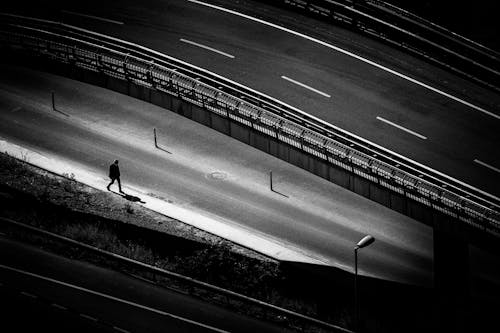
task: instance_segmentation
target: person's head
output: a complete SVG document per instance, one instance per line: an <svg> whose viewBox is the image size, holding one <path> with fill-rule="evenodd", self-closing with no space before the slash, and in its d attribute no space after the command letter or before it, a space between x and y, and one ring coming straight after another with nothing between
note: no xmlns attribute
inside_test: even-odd
<svg viewBox="0 0 500 333"><path fill-rule="evenodd" d="M118 165L119 161L118 160L114 160L114 164Z"/></svg>

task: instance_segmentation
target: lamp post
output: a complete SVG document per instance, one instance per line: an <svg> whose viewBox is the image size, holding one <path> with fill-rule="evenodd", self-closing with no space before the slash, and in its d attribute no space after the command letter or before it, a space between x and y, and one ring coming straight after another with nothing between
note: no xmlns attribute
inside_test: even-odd
<svg viewBox="0 0 500 333"><path fill-rule="evenodd" d="M374 242L375 238L371 235L367 235L361 239L357 244L354 249L355 261L355 266L354 289L354 297L355 319L355 329L357 330L359 329L358 324L359 326L359 310L358 302L357 279L357 274L358 270L357 266L358 258L357 260L358 249L360 249L368 246Z"/></svg>

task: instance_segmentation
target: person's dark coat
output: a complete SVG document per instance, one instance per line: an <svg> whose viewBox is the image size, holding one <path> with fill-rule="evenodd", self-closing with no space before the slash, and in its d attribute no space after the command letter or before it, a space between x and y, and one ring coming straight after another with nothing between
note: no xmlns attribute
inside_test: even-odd
<svg viewBox="0 0 500 333"><path fill-rule="evenodd" d="M109 177L112 179L116 179L120 177L120 172L119 167L118 165L113 163L113 164L110 165L109 172Z"/></svg>

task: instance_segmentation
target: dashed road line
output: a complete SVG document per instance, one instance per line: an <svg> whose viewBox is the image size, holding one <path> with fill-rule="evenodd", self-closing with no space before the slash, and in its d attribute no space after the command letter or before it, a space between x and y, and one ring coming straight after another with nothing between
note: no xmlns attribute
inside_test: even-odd
<svg viewBox="0 0 500 333"><path fill-rule="evenodd" d="M195 42L181 38L180 41L185 43L189 44L205 49L222 55L231 58L235 58L235 56L208 46Z"/></svg>
<svg viewBox="0 0 500 333"><path fill-rule="evenodd" d="M282 79L286 80L302 87L319 94L325 97L329 98L332 97L328 94L316 89L309 86L305 84L290 78L286 76L281 76Z"/></svg>
<svg viewBox="0 0 500 333"><path fill-rule="evenodd" d="M499 173L500 173L500 168L495 167L489 164L484 162L477 159L474 159L474 162L483 166Z"/></svg>
<svg viewBox="0 0 500 333"><path fill-rule="evenodd" d="M79 316L86 319L96 322L99 320L91 316L81 313L80 312Z"/></svg>
<svg viewBox="0 0 500 333"><path fill-rule="evenodd" d="M377 116L376 118L379 120L388 124L404 131L420 138L425 140L427 137L420 134L404 127L402 126L385 119L381 117Z"/></svg>
<svg viewBox="0 0 500 333"><path fill-rule="evenodd" d="M126 300L110 295L99 292L58 280L15 268L0 264L0 268L11 271L17 272L17 273L37 278L42 280L51 282L55 284L64 286L73 289L88 293L94 295L99 296L106 299L111 300L137 308L175 319L187 323L197 326L202 327L215 332L222 333L229 333L228 331L205 324L167 312L150 307L130 301Z"/></svg>
<svg viewBox="0 0 500 333"><path fill-rule="evenodd" d="M28 297L35 299L39 298L35 295L31 294L27 292L21 291L20 294L21 294Z"/></svg>
<svg viewBox="0 0 500 333"><path fill-rule="evenodd" d="M450 94L415 79L411 77L379 64L373 61L346 50L323 41L284 27L244 14L215 5L196 0L186 0L186 1L204 6L248 19L249 20L269 26L305 39L324 46L373 66L387 72L413 83L453 100L474 109L487 115L500 120L500 115L496 114L481 107Z"/></svg>
<svg viewBox="0 0 500 333"><path fill-rule="evenodd" d="M80 13L75 12L66 10L61 10L61 12L76 16L80 16L82 17L89 18L115 24L120 25L124 25L124 22L114 20L101 17L97 16Z"/></svg>
<svg viewBox="0 0 500 333"><path fill-rule="evenodd" d="M51 306L52 306L59 309L64 310L68 310L67 308L63 306L56 303L52 303Z"/></svg>
<svg viewBox="0 0 500 333"><path fill-rule="evenodd" d="M113 326L113 329L123 333L130 333L130 331L123 329L119 327Z"/></svg>

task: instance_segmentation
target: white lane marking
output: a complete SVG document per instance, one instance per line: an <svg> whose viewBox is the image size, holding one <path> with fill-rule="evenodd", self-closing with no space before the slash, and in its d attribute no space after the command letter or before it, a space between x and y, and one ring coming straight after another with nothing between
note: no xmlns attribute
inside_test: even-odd
<svg viewBox="0 0 500 333"><path fill-rule="evenodd" d="M474 162L479 164L490 169L499 173L500 173L500 169L489 164L481 161L477 159L474 159Z"/></svg>
<svg viewBox="0 0 500 333"><path fill-rule="evenodd" d="M331 96L321 91L311 87L307 85L292 79L285 76L281 76L281 78L293 83L300 86L317 93L328 98L332 97Z"/></svg>
<svg viewBox="0 0 500 333"><path fill-rule="evenodd" d="M80 312L79 316L86 319L96 322L98 321L97 319L91 316L81 313Z"/></svg>
<svg viewBox="0 0 500 333"><path fill-rule="evenodd" d="M234 58L236 57L232 55L216 49L205 45L201 44L188 40L182 38L179 40L185 43L193 45L204 49L209 50L216 53L223 55L230 58Z"/></svg>
<svg viewBox="0 0 500 333"><path fill-rule="evenodd" d="M404 131L420 138L425 140L427 137L408 129L402 126L390 121L378 116L376 118L381 121L393 126Z"/></svg>
<svg viewBox="0 0 500 333"><path fill-rule="evenodd" d="M273 97L229 79L218 74L182 60L151 49L138 44L95 32L90 30L66 24L62 25L94 35L103 37L153 53L160 57L174 60L178 62L189 66L195 69L230 83L234 86L239 87L275 102L309 118L314 120L319 123L335 129L340 132L394 156L419 167L429 172L440 176L497 201L500 201L500 197L498 197L489 193L434 169L404 156L384 147L348 131L334 125L312 115L302 110L288 104ZM454 185L435 178L432 174L425 174L428 178L435 179L451 188L459 190L464 190ZM392 157L385 155L386 158L396 163L401 163ZM421 170L416 169L410 165L405 165L410 169L421 173ZM370 147L357 143L357 145L371 151ZM485 199L471 193L470 196L483 200ZM490 204L496 206L495 203L487 202ZM192 2L195 0L187 0ZM350 139L343 137L347 140ZM257 97L259 101L261 100Z"/></svg>
<svg viewBox="0 0 500 333"><path fill-rule="evenodd" d="M23 292L20 292L22 295L32 298L36 299L38 297L35 295L31 294L27 292L21 291Z"/></svg>
<svg viewBox="0 0 500 333"><path fill-rule="evenodd" d="M37 278L74 289L115 301L158 314L169 317L211 330L216 332L225 333L230 333L230 332L198 322L179 316L160 310L136 303L122 299L106 294L95 291L68 283L22 270L0 264L0 268L16 272L22 274Z"/></svg>
<svg viewBox="0 0 500 333"><path fill-rule="evenodd" d="M59 309L63 310L67 310L67 308L63 306L56 303L52 303L51 306L52 306Z"/></svg>
<svg viewBox="0 0 500 333"><path fill-rule="evenodd" d="M124 25L124 22L113 20L97 16L80 13L75 12L66 10L61 10L61 12L76 16L80 16L82 17L89 18L102 21L119 25Z"/></svg>
<svg viewBox="0 0 500 333"><path fill-rule="evenodd" d="M209 7L251 20L277 29L281 30L324 46L349 56L385 71L425 88L472 108L485 114L500 120L500 115L496 114L476 105L471 103L445 92L431 86L406 75L384 66L346 50L315 38L306 35L284 27L260 19L215 5L209 4L196 0L186 0L186 1Z"/></svg>
<svg viewBox="0 0 500 333"><path fill-rule="evenodd" d="M155 284L157 283L151 280L140 276L135 274L130 273L129 275L134 277L135 278L151 284Z"/></svg>
<svg viewBox="0 0 500 333"><path fill-rule="evenodd" d="M130 332L126 330L119 327L113 326L113 329L123 333L130 333Z"/></svg>

